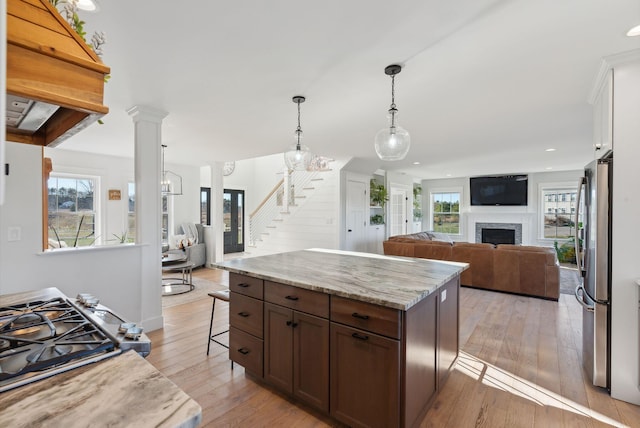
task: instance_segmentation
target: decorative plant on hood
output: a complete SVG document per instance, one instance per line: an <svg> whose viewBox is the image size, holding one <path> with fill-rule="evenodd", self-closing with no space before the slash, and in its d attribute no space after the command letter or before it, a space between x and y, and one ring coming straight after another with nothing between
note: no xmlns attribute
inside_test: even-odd
<svg viewBox="0 0 640 428"><path fill-rule="evenodd" d="M70 25L76 32L94 51L98 56L102 56L102 47L106 42L105 32L94 32L91 39L91 43L87 43L86 38L86 34L84 27L85 22L80 19L77 13L78 9L77 0L48 0L65 18ZM105 76L105 82L109 77ZM62 10L58 9L62 6Z"/></svg>

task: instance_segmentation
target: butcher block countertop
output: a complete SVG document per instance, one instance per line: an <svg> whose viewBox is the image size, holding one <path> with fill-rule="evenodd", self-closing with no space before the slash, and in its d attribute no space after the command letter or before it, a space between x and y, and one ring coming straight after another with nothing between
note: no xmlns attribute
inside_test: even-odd
<svg viewBox="0 0 640 428"><path fill-rule="evenodd" d="M232 272L343 297L405 311L416 304L468 268L469 264L453 262L391 256L335 250L317 249L312 249L248 258L239 258L216 264L214 266Z"/></svg>
<svg viewBox="0 0 640 428"><path fill-rule="evenodd" d="M118 356L62 373L0 394L0 425L14 428L23 427L101 427L105 426L122 427L196 427L201 421L201 406L164 376L142 357L135 352L129 351Z"/></svg>

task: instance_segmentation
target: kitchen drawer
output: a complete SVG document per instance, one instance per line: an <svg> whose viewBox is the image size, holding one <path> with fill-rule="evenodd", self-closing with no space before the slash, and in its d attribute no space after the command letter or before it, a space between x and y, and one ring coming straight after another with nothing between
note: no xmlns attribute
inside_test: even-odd
<svg viewBox="0 0 640 428"><path fill-rule="evenodd" d="M331 296L331 321L337 322L343 324L396 339L400 339L401 335L401 311L372 304L353 300L336 296Z"/></svg>
<svg viewBox="0 0 640 428"><path fill-rule="evenodd" d="M244 367L246 371L251 373L261 378L263 377L263 340L259 339L236 328L230 326L229 339L229 358L233 361Z"/></svg>
<svg viewBox="0 0 640 428"><path fill-rule="evenodd" d="M265 281L265 301L324 318L329 318L329 295L318 292L287 285L269 281Z"/></svg>
<svg viewBox="0 0 640 428"><path fill-rule="evenodd" d="M264 280L248 276L234 273L229 273L229 280L230 290L241 294L259 299L263 299L263 281Z"/></svg>
<svg viewBox="0 0 640 428"><path fill-rule="evenodd" d="M232 326L242 330L259 338L263 338L263 301L248 297L234 292L230 292L229 323Z"/></svg>

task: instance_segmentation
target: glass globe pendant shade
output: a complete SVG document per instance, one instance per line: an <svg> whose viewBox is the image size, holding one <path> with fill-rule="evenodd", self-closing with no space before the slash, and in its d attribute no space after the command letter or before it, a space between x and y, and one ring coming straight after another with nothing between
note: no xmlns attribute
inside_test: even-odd
<svg viewBox="0 0 640 428"><path fill-rule="evenodd" d="M394 125L381 130L376 134L374 143L376 153L381 160L392 161L403 160L406 156L410 147L410 136L408 132L401 127Z"/></svg>
<svg viewBox="0 0 640 428"><path fill-rule="evenodd" d="M293 170L303 171L308 169L311 163L313 156L308 147L304 145L300 144L293 144L289 149L284 155L285 159L285 163L288 169Z"/></svg>

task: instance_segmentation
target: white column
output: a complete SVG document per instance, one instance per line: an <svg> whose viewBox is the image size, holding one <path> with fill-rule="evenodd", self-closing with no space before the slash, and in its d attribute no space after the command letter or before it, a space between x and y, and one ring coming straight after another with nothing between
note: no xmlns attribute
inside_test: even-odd
<svg viewBox="0 0 640 428"><path fill-rule="evenodd" d="M143 244L140 271L140 283L142 324L146 331L152 331L163 327L161 292L161 241L162 213L161 204L162 200L160 187L161 179L161 130L162 120L167 116L166 112L142 106L135 106L127 111L133 120L135 129L135 192L136 244Z"/></svg>
<svg viewBox="0 0 640 428"><path fill-rule="evenodd" d="M212 229L213 229L211 246L208 246L207 251L210 255L208 258L210 263L220 262L224 261L224 232L223 209L223 195L224 189L223 170L224 162L212 162L210 166L211 168L211 200L210 213Z"/></svg>

